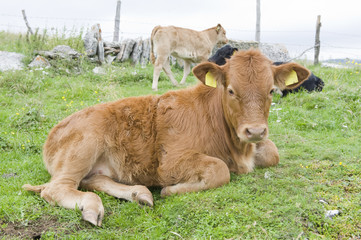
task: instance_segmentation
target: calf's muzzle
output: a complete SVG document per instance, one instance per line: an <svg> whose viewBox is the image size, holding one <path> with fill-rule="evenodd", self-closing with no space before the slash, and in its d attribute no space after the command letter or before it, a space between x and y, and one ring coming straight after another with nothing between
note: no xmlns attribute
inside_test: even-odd
<svg viewBox="0 0 361 240"><path fill-rule="evenodd" d="M263 124L259 125L247 125L242 127L239 132L238 135L239 138L243 139L248 142L258 142L263 140L267 138L268 134L267 126Z"/></svg>

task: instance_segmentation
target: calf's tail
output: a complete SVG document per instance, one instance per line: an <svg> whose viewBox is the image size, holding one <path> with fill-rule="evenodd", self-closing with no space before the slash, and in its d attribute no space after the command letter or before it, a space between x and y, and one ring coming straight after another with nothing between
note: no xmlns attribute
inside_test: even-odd
<svg viewBox="0 0 361 240"><path fill-rule="evenodd" d="M150 49L150 59L153 65L155 62L155 56L153 50L153 40L154 36L160 27L161 26L158 26L154 27L151 34L150 43L151 44Z"/></svg>

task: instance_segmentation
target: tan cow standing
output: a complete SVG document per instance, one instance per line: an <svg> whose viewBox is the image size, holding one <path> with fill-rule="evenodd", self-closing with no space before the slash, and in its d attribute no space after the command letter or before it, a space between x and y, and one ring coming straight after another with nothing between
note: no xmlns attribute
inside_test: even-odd
<svg viewBox="0 0 361 240"><path fill-rule="evenodd" d="M225 65L219 66L210 62L201 63L192 70L201 83L192 88L169 92L160 96L148 96L127 98L112 102L96 105L77 112L63 120L52 129L44 146L43 153L45 165L51 176L50 182L39 186L23 185L24 189L41 193L41 197L50 203L73 209L77 207L81 210L83 219L100 226L105 212L100 197L91 191L102 191L113 196L152 206L153 202L152 194L146 186L162 186L161 196L204 190L217 187L230 182L230 171L239 174L251 172L255 166L267 167L278 164L279 160L278 150L272 141L268 139L268 118L274 85L284 89L291 89L300 85L309 75L309 70L294 62L276 66L258 51L238 51ZM204 85L211 80L215 80L216 88ZM292 82L287 82L290 75L294 76ZM83 192L78 190L79 187L89 191Z"/></svg>
<svg viewBox="0 0 361 240"><path fill-rule="evenodd" d="M171 81L174 86L178 85L177 81L174 77L171 70L169 58L171 55L179 59L184 59L184 72L183 77L180 83L184 84L188 75L189 75L191 63L198 63L203 61L207 61L215 45L219 43L223 44L227 43L226 32L222 26L219 23L217 26L212 28L201 31L197 31L189 29L172 26L165 27L157 26L153 29L151 36L151 45L150 56L151 60L154 65L153 81L152 88L153 90L157 90L159 76L162 68ZM157 55L155 60L154 53Z"/></svg>

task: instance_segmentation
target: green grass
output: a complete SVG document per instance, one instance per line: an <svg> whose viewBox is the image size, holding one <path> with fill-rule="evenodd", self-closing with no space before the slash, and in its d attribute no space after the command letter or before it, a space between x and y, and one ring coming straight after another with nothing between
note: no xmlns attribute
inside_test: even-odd
<svg viewBox="0 0 361 240"><path fill-rule="evenodd" d="M21 186L26 183L39 184L49 181L50 176L45 169L41 156L42 146L50 129L66 116L87 106L130 96L152 94L151 85L153 68L150 64L144 68L127 63L108 66L106 75L94 75L90 70L96 66L83 58L76 63L77 70L70 69L70 73L58 69L36 70L27 70L0 73L0 239L19 239L37 237L44 239L232 239L355 239L361 238L361 166L361 128L361 78L360 69L333 69L310 66L311 70L325 81L324 92L308 94L304 92L281 98L275 95L269 119L270 137L278 146L281 158L280 164L274 168L258 169L247 175L232 175L230 184L219 188L201 192L160 198L160 188L151 188L156 206L140 208L138 204L116 199L98 191L105 208L105 215L102 227L95 227L81 220L81 212L52 206L35 194L21 190ZM17 51L26 54L28 63L33 55L24 48L31 44L18 36L0 32L0 50ZM174 89L163 73L159 85L159 94ZM79 37L73 44L60 36L58 40L47 37L47 41L68 44L81 52ZM325 211L338 209L342 213L331 219L325 218ZM192 75L187 79L188 85L195 85L196 79ZM176 78L181 80L182 70L174 68ZM75 66L65 62L63 68ZM326 200L329 204L319 203L320 199ZM43 48L53 48L49 45Z"/></svg>

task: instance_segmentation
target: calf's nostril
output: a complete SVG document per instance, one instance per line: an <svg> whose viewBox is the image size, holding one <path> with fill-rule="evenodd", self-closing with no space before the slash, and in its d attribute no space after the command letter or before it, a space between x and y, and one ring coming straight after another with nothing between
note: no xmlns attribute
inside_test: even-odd
<svg viewBox="0 0 361 240"><path fill-rule="evenodd" d="M247 137L251 137L252 135L251 131L247 128L246 129L246 133Z"/></svg>
<svg viewBox="0 0 361 240"><path fill-rule="evenodd" d="M264 137L266 133L266 129L264 128L260 136L263 137Z"/></svg>

